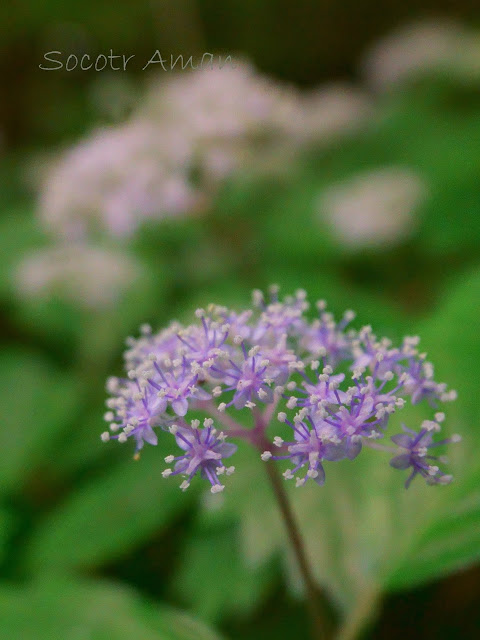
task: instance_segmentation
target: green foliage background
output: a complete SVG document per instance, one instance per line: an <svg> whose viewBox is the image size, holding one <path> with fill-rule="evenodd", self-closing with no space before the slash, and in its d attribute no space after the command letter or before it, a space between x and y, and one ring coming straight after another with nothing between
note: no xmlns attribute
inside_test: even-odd
<svg viewBox="0 0 480 640"><path fill-rule="evenodd" d="M101 439L105 376L120 373L123 339L146 321L159 328L172 319L188 321L194 309L211 301L240 308L248 304L250 290L278 283L286 293L301 286L314 298L325 298L337 314L350 307L358 312L357 324L372 324L377 333L395 338L418 333L436 367L437 377L459 391L458 401L447 407L447 430L464 435L450 461L457 482L438 490L418 484L405 493L401 478L377 452L367 451L359 460L329 468L326 487L291 490L291 499L302 527L314 572L346 634L363 628L365 637L394 637L392 608L383 609L387 627L367 625L382 611L382 601L425 585L478 563L480 556L480 410L478 400L480 268L480 91L478 83L450 77L430 77L379 98L373 125L339 143L309 151L288 173L263 178L244 172L227 182L206 217L144 228L128 250L142 263L143 277L112 309L87 314L59 298L25 302L16 294L11 274L20 257L48 242L35 220L35 200L23 181L25 165L49 141L87 129L92 116L69 79L56 105L30 113L22 122L20 143L15 144L17 129L8 129L13 142L0 158L0 572L0 636L1 640L104 639L215 640L217 628L229 638L280 638L307 631L301 583L257 453L242 449L221 509L210 502L199 485L184 494L161 476L168 443L146 449L139 462L133 462L128 448L103 446ZM417 170L429 182L431 194L419 212L419 223L407 241L393 248L348 252L338 245L328 229L312 221L315 199L329 185L364 169L403 164ZM121 8L122 22L101 3L105 28L97 42L137 45L126 2ZM35 21L44 25L44 12L62 11L52 2L29 12L13 14L17 32L2 26L4 52L20 33L37 33ZM243 47L255 56L258 41L229 39L210 36L220 46ZM282 67L278 44L275 60L265 47L258 56L264 67ZM454 638L454 628L444 623L421 637ZM354 64L346 60L329 66L332 74ZM479 616L466 621L462 637L468 637ZM70 115L52 127L59 106ZM474 596L478 604L479 573L472 573ZM427 608L430 590L418 596ZM421 413L411 410L410 419L422 419ZM240 10L231 2L231 17ZM91 25L100 18L91 11Z"/></svg>

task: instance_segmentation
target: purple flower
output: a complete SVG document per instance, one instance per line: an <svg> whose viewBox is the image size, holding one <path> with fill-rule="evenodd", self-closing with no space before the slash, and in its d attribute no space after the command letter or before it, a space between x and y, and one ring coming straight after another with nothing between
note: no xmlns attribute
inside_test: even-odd
<svg viewBox="0 0 480 640"><path fill-rule="evenodd" d="M226 407L233 405L237 409L241 409L246 406L252 406L258 401L265 403L273 402L273 392L270 386L273 382L270 364L269 360L264 359L259 351L259 348L253 348L247 353L244 343L242 345L244 360L238 365L232 360L230 360L231 367L226 372L225 377L226 391L235 391L232 401Z"/></svg>
<svg viewBox="0 0 480 640"><path fill-rule="evenodd" d="M412 358L409 364L405 369L405 390L411 396L412 404L417 404L425 398L435 409L438 405L439 401L445 402L455 400L456 398L456 392L452 390L448 392L446 383L436 383L433 378L434 372L433 366L430 362L425 362L423 358L417 359Z"/></svg>
<svg viewBox="0 0 480 640"><path fill-rule="evenodd" d="M306 293L302 290L297 291L295 295L286 299L284 303L279 302L277 297L278 289L273 286L270 290L272 300L270 304L266 305L262 294L258 291L254 291L254 302L262 311L258 320L254 326L252 334L252 341L258 343L263 339L274 337L280 338L285 335L299 333L305 328L305 322L303 318L303 313L310 307L306 301Z"/></svg>
<svg viewBox="0 0 480 640"><path fill-rule="evenodd" d="M110 423L110 430L115 435L110 435L108 431L102 434L102 440L117 439L120 443L125 442L130 436L136 440L136 451L142 449L145 442L153 445L157 445L157 437L152 428L158 426L161 420L160 416L163 411L163 406L161 401L151 388L141 386L138 380L126 380L110 379L109 384L112 393L115 389L116 396L110 399L107 403L109 410L105 415L105 419Z"/></svg>
<svg viewBox="0 0 480 640"><path fill-rule="evenodd" d="M430 449L450 443L460 441L460 436L456 435L436 442L433 441L433 433L440 430L440 425L433 421L426 421L422 424L422 428L418 433L403 426L405 433L394 435L391 439L402 451L390 461L392 467L403 470L411 468L412 470L405 483L407 489L416 475L420 475L425 478L428 484L447 484L451 482L453 477L442 472L436 462L442 462L441 458L429 454Z"/></svg>
<svg viewBox="0 0 480 640"><path fill-rule="evenodd" d="M181 475L186 478L179 487L185 491L189 486L193 477L198 473L211 483L211 493L217 493L225 489L217 476L222 475L231 475L235 470L234 466L226 467L223 463L223 459L232 456L238 448L235 444L225 442L226 435L222 433L217 434L216 430L213 426L213 420L207 417L203 424L203 429L199 428L199 420L192 420L191 427L171 425L170 430L174 435L178 446L184 451L183 455L177 456L169 455L164 460L169 464L175 462L174 469L168 468L162 473L164 477Z"/></svg>
<svg viewBox="0 0 480 640"><path fill-rule="evenodd" d="M371 437L375 426L379 426L383 423L381 419L375 419L375 410L373 398L364 396L355 403L352 403L349 407L341 406L337 412L328 418L328 421L337 424L346 444L346 454L348 458L353 459L360 453L362 446L362 437Z"/></svg>
<svg viewBox="0 0 480 640"><path fill-rule="evenodd" d="M172 360L176 357L179 345L178 334L182 328L178 323L172 323L169 327L154 335L150 326L145 324L141 328L141 336L138 340L130 337L126 340L128 348L125 354L126 369L131 370L141 365L147 360L149 356L154 355L157 361L162 362Z"/></svg>
<svg viewBox="0 0 480 640"><path fill-rule="evenodd" d="M304 379L301 383L301 387L296 389L296 393L308 396L305 398L300 398L297 404L301 407L315 407L320 408L326 403L335 405L344 403L347 398L347 394L343 391L338 389L339 385L345 378L345 373L329 376L326 374L320 374L314 383L302 372Z"/></svg>
<svg viewBox="0 0 480 640"><path fill-rule="evenodd" d="M225 343L230 334L230 326L225 323L214 322L211 318L205 317L205 312L200 309L195 313L201 320L200 326L194 325L180 331L177 336L182 345L181 349L187 361L196 364L194 368L198 371L203 370L207 371L220 360L226 358L233 350Z"/></svg>
<svg viewBox="0 0 480 640"><path fill-rule="evenodd" d="M322 460L337 461L345 457L345 449L339 436L337 430L323 420L314 420L311 416L307 416L305 420L298 419L293 423L286 419L285 413L279 413L279 420L286 423L292 428L294 435L294 442L285 442L279 437L274 438L274 444L279 447L286 447L288 454L275 456L269 451L265 451L261 456L263 460L283 460L290 459L295 466L291 469L287 469L283 474L286 479L293 479L302 468L307 467L306 473L304 477L296 476L296 487L304 485L308 479L313 479L318 485L323 485L325 481L325 473Z"/></svg>
<svg viewBox="0 0 480 640"><path fill-rule="evenodd" d="M280 385L285 383L289 379L290 372L297 362L298 358L293 349L290 348L287 341L287 333L280 336L276 336L274 340L265 340L265 336L260 342L262 355L264 358L269 360L269 375L274 379L276 384Z"/></svg>
<svg viewBox="0 0 480 640"><path fill-rule="evenodd" d="M326 305L325 301L319 301L316 306L319 310L319 319L315 320L305 330L302 337L301 344L304 349L315 357L320 357L324 358L324 363L334 367L341 361L349 358L351 347L351 342L349 337L344 332L345 327L354 319L355 315L352 311L345 312L343 319L337 324L334 319L333 315L325 311Z"/></svg>

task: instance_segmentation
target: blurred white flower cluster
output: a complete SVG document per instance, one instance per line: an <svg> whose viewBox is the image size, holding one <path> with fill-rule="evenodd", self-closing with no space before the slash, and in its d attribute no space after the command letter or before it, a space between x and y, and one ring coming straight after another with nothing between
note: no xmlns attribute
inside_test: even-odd
<svg viewBox="0 0 480 640"><path fill-rule="evenodd" d="M88 309L97 309L108 307L116 301L123 291L129 288L139 275L138 266L124 254L84 244L61 244L47 249L40 249L28 255L19 265L15 275L15 282L19 293L27 298L57 297Z"/></svg>
<svg viewBox="0 0 480 640"><path fill-rule="evenodd" d="M112 303L142 270L125 253L125 243L145 221L197 215L207 211L224 179L236 171L268 172L286 168L306 145L328 143L364 124L371 112L370 100L357 89L340 84L304 94L260 75L250 64L237 62L235 66L204 68L175 75L152 86L126 123L96 131L60 155L45 171L42 167L38 213L40 224L56 238L57 245L25 258L16 272L17 291L24 296L60 296L80 305L98 308Z"/></svg>
<svg viewBox="0 0 480 640"><path fill-rule="evenodd" d="M345 247L353 249L367 247L389 246L408 236L415 226L415 212L423 202L428 193L428 188L420 176L413 171L402 167L386 167L379 169L360 173L345 181L331 186L321 194L318 205L320 215L327 223L336 239Z"/></svg>
<svg viewBox="0 0 480 640"><path fill-rule="evenodd" d="M317 146L328 144L361 128L374 113L373 103L366 93L346 83L340 82L335 82L317 88L301 96L301 107L298 111L297 116L289 124L290 130L305 145L312 143Z"/></svg>
<svg viewBox="0 0 480 640"><path fill-rule="evenodd" d="M153 85L125 123L96 131L62 154L42 173L38 212L41 225L55 237L59 245L27 258L15 275L23 296L62 291L57 283L64 282L64 295L89 306L101 306L121 294L121 283L130 283L141 270L125 252L125 243L144 222L206 214L224 180L236 172L268 173L288 170L306 147L328 145L369 123L375 117L375 101L368 93L343 83L326 85L306 93L263 76L245 61L219 68L203 68L173 75ZM360 174L343 183L331 186L322 193L316 207L339 243L349 248L389 246L406 238L415 225L415 215L429 189L412 167L386 167ZM475 33L453 23L434 21L417 23L389 35L372 48L363 61L366 85L381 92L420 74L456 69L462 79L480 76L480 40Z"/></svg>
<svg viewBox="0 0 480 640"><path fill-rule="evenodd" d="M363 64L364 72L368 85L377 91L385 91L405 81L433 73L451 73L466 79L480 79L480 37L478 33L452 21L442 21L437 19L420 21L400 28L379 41L366 55Z"/></svg>
<svg viewBox="0 0 480 640"><path fill-rule="evenodd" d="M316 206L319 219L325 221L337 243L351 251L367 248L389 247L406 239L413 231L418 223L418 211L428 196L429 188L424 179L413 167L391 167L387 166L368 171L362 171L343 182L329 186L321 193ZM430 19L416 22L402 27L378 41L366 54L362 62L362 72L369 88L378 94L404 87L406 83L419 78L440 74L464 82L480 79L480 37L478 33L452 21Z"/></svg>
<svg viewBox="0 0 480 640"><path fill-rule="evenodd" d="M63 238L78 239L100 231L115 237L130 236L144 220L199 213L207 208L222 180L235 171L248 169L267 170L275 163L282 165L306 145L328 140L363 123L370 112L370 101L356 89L340 85L306 95L261 76L247 63L237 63L235 67L205 68L180 74L151 88L144 102L134 113L130 121L121 126L97 132L62 155L47 174L40 194L40 216L45 225Z"/></svg>

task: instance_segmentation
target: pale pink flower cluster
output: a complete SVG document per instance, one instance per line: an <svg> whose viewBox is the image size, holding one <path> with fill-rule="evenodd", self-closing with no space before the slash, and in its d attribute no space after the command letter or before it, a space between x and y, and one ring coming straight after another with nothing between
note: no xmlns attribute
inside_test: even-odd
<svg viewBox="0 0 480 640"><path fill-rule="evenodd" d="M109 236L120 237L131 235L142 220L176 215L195 208L199 203L200 195L188 182L186 172L190 150L176 130L165 130L160 136L156 127L146 121L137 120L123 126L97 131L91 137L69 150L53 168L46 180L40 199L40 215L43 223L60 236L71 239L85 238L91 233L107 231Z"/></svg>
<svg viewBox="0 0 480 640"><path fill-rule="evenodd" d="M154 119L178 128L194 140L200 169L208 179L219 179L235 170L253 165L259 169L279 151L284 157L293 151L298 152L306 145L328 142L364 123L371 110L370 100L360 91L346 84L334 84L309 92L301 92L260 75L247 63L237 63L237 68L205 69L190 75L179 75L171 82L152 91L145 112Z"/></svg>

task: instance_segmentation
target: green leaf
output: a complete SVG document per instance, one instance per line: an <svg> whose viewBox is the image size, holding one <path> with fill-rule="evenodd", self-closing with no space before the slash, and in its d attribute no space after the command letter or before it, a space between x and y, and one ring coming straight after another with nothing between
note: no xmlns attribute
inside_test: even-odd
<svg viewBox="0 0 480 640"><path fill-rule="evenodd" d="M171 441L160 438L158 447L146 446L139 461L133 461L130 456L115 467L86 482L48 517L34 536L27 551L27 565L34 570L41 571L47 568L57 571L63 571L78 568L94 567L117 558L165 527L181 511L189 508L196 494L194 489L184 494L178 488L178 482L165 480L162 475L165 465L162 458L172 451L164 449L165 445L171 445ZM98 436L98 447L121 446L113 442L108 445L103 444ZM125 447L125 453L132 446L130 441ZM99 415L99 433L102 427Z"/></svg>
<svg viewBox="0 0 480 640"><path fill-rule="evenodd" d="M88 472L89 467L99 463L103 459L107 468L115 461L124 456L126 450L119 448L113 449L103 446L99 439L99 434L106 426L102 419L105 408L104 399L94 401L82 417L81 422L81 428L69 433L64 433L62 438L56 445L54 452L54 472L58 478L75 477L76 474Z"/></svg>
<svg viewBox="0 0 480 640"><path fill-rule="evenodd" d="M0 507L0 565L6 557L7 552L7 548L12 529L14 528L15 523L15 519L12 513L8 510L6 508Z"/></svg>
<svg viewBox="0 0 480 640"><path fill-rule="evenodd" d="M76 640L84 637L93 640L130 640L134 638L144 640L221 640L214 631L183 613L166 606L142 601L137 595L121 586L99 582L94 583L53 580L40 582L25 588L0 586L0 611L2 637L11 640Z"/></svg>
<svg viewBox="0 0 480 640"><path fill-rule="evenodd" d="M335 244L325 230L317 211L317 203L321 189L324 184L317 176L313 179L302 177L300 181L286 193L279 192L277 199L259 219L257 223L260 227L261 233L266 240L261 246L262 256L262 264L282 265L286 262L293 261L313 264L318 268L331 261L335 254Z"/></svg>
<svg viewBox="0 0 480 640"><path fill-rule="evenodd" d="M166 286L166 279L165 274L150 271L145 265L138 263L141 274L136 282L120 296L117 302L110 308L102 310L94 314L90 314L82 328L82 357L95 363L99 360L108 361L109 357L116 353L126 336L133 332L137 332L140 324L146 321L157 307L161 306L165 296Z"/></svg>
<svg viewBox="0 0 480 640"><path fill-rule="evenodd" d="M44 459L52 443L60 432L71 425L73 416L78 409L79 394L75 383L42 357L34 353L19 350L7 349L0 353L0 386L4 391L0 398L0 414L2 418L0 425L0 449L2 453L2 463L0 467L0 484L2 493L19 488L33 468Z"/></svg>
<svg viewBox="0 0 480 640"><path fill-rule="evenodd" d="M441 516L436 514L432 521L418 532L408 550L408 556L390 576L388 582L388 588L394 590L411 587L468 566L480 558L480 529L478 525L480 518L480 468L474 473L470 473L468 478L461 476Z"/></svg>
<svg viewBox="0 0 480 640"><path fill-rule="evenodd" d="M259 568L247 563L238 550L241 545L239 527L230 522L223 525L213 527L198 523L188 538L182 554L180 569L175 580L175 590L182 599L200 618L215 622L230 616L245 616L255 610L264 598L269 585L273 579L271 567Z"/></svg>
<svg viewBox="0 0 480 640"><path fill-rule="evenodd" d="M447 381L450 386L458 391L458 400L448 406L448 415L456 421L459 429L468 430L468 438L475 438L470 444L477 447L480 443L480 431L478 427L480 416L480 406L478 402L478 370L480 359L480 342L478 332L479 323L478 316L478 302L480 295L480 270L478 266L474 271L466 274L457 280L453 293L448 296L435 315L425 320L417 330L422 338L422 347L427 350L435 365L436 378ZM472 450L473 460L477 456ZM466 449L473 449L469 444Z"/></svg>
<svg viewBox="0 0 480 640"><path fill-rule="evenodd" d="M389 587L394 588L404 587L431 579L448 572L467 566L480 558L480 531L478 525L480 517L480 466L478 462L478 452L480 445L480 408L478 402L478 364L480 360L480 342L478 338L478 311L474 302L480 298L480 270L464 276L454 292L431 319L425 321L420 330L422 342L436 364L437 379L446 380L458 391L458 399L446 408L447 418L455 431L462 435L464 441L457 447L456 456L458 468L455 485L449 489L441 508L414 537L410 546L408 561L398 567L389 580Z"/></svg>

